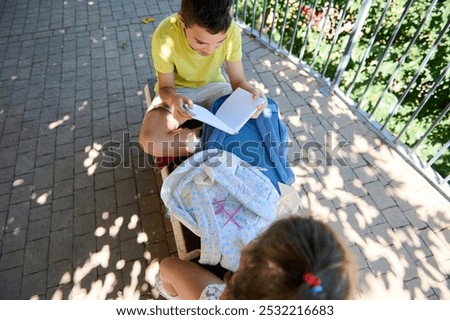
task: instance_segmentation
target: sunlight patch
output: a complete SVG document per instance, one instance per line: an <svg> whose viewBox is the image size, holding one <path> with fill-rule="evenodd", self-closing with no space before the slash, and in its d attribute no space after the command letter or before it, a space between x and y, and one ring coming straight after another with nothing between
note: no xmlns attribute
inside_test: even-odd
<svg viewBox="0 0 450 320"><path fill-rule="evenodd" d="M110 227L109 232L110 236L114 238L115 237L116 237L123 223L124 218L123 217L119 217L114 221L114 225Z"/></svg>
<svg viewBox="0 0 450 320"><path fill-rule="evenodd" d="M140 232L139 234L138 232L137 239L137 243L144 243L148 241L148 235L144 232Z"/></svg>
<svg viewBox="0 0 450 320"><path fill-rule="evenodd" d="M116 264L116 268L117 270L121 270L125 267L126 261L123 259L119 260Z"/></svg>
<svg viewBox="0 0 450 320"><path fill-rule="evenodd" d="M18 179L16 179L13 183L13 187L16 187L22 185L24 182L24 180L20 178Z"/></svg>
<svg viewBox="0 0 450 320"><path fill-rule="evenodd" d="M49 124L48 128L52 130L60 126L70 119L71 118L67 115L66 115L61 119L56 121L51 123L52 124Z"/></svg>
<svg viewBox="0 0 450 320"><path fill-rule="evenodd" d="M96 237L100 237L104 235L105 233L106 235L106 229L103 227L99 227L95 230L94 234Z"/></svg>
<svg viewBox="0 0 450 320"><path fill-rule="evenodd" d="M137 214L133 214L130 219L130 221L128 225L128 229L131 230L136 228L138 223L139 219Z"/></svg>

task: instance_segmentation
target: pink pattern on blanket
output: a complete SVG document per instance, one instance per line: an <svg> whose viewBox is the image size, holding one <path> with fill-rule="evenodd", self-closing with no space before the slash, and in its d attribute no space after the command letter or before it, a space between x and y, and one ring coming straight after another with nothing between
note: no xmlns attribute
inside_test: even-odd
<svg viewBox="0 0 450 320"><path fill-rule="evenodd" d="M242 229L242 228L237 222L234 218L240 211L242 207L237 208L233 213L230 213L225 207L225 200L220 200L214 199L212 204L215 205L215 215L224 214L228 217L228 220L224 223L223 227L227 225L230 221L235 224L238 228L238 229Z"/></svg>

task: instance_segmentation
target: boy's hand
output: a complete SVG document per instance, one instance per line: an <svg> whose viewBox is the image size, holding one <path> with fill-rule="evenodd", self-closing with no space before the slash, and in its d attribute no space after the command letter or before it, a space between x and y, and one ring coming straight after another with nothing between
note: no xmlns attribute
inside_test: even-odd
<svg viewBox="0 0 450 320"><path fill-rule="evenodd" d="M253 99L258 99L256 98L260 97L264 99L264 103L260 105L258 105L257 110L253 115L252 118L254 119L259 117L259 116L267 106L268 105L267 100L264 94L261 89L255 88L249 92L253 94L252 95Z"/></svg>
<svg viewBox="0 0 450 320"><path fill-rule="evenodd" d="M184 96L177 96L177 97L171 105L172 109L172 113L175 119L176 120L181 124L188 120L192 118L184 109L183 104L185 104L191 107L193 103L190 99Z"/></svg>

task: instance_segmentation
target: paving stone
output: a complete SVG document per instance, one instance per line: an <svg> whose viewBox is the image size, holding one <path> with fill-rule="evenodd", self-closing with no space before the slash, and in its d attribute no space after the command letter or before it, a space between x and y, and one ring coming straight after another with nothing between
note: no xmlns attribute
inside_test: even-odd
<svg viewBox="0 0 450 320"><path fill-rule="evenodd" d="M385 222L374 225L370 225L369 228L372 232L377 241L378 242L383 246L389 246L394 245L398 246L401 245L400 239L399 238L393 229L388 223Z"/></svg>
<svg viewBox="0 0 450 320"><path fill-rule="evenodd" d="M144 196L139 197L139 206L141 214L154 213L160 213L161 211L161 206L159 194L153 193L155 194L151 194Z"/></svg>
<svg viewBox="0 0 450 320"><path fill-rule="evenodd" d="M428 300L428 296L434 293L432 289L429 284L419 278L415 278L413 279L405 282L405 286L409 291L413 300Z"/></svg>
<svg viewBox="0 0 450 320"><path fill-rule="evenodd" d="M73 222L74 231L74 235L80 235L85 234L90 232L92 233L95 229L96 228L95 221L95 216L92 214L87 214L79 216L75 216Z"/></svg>
<svg viewBox="0 0 450 320"><path fill-rule="evenodd" d="M74 214L75 216L93 212L95 207L94 204L94 190L91 186L87 188L78 190L75 190L74 195Z"/></svg>
<svg viewBox="0 0 450 320"><path fill-rule="evenodd" d="M154 243L164 241L167 239L166 229L165 228L164 219L160 212L150 214L142 215L141 219L143 231L147 234L149 243Z"/></svg>
<svg viewBox="0 0 450 320"><path fill-rule="evenodd" d="M418 276L432 286L438 285L444 281L448 280L448 275L445 274L445 271L441 264L436 261L435 257L429 257L422 260L417 261L417 270Z"/></svg>
<svg viewBox="0 0 450 320"><path fill-rule="evenodd" d="M366 259L362 253L359 247L355 245L349 247L349 249L353 255L356 261L359 270L367 267L368 265Z"/></svg>
<svg viewBox="0 0 450 320"><path fill-rule="evenodd" d="M47 218L49 218L51 215L52 206L45 204L47 205L42 205L37 207L33 207L30 211L29 220L30 222Z"/></svg>
<svg viewBox="0 0 450 320"><path fill-rule="evenodd" d="M41 271L47 270L48 264L49 239L48 237L28 242L25 249L25 254L23 266L24 266L24 275L25 275Z"/></svg>
<svg viewBox="0 0 450 320"><path fill-rule="evenodd" d="M2 241L5 233L6 224L7 216L7 212L0 212L0 241ZM1 255L1 250L0 252ZM0 248L1 249L1 245Z"/></svg>
<svg viewBox="0 0 450 320"><path fill-rule="evenodd" d="M56 182L54 185L53 194L53 198L55 199L71 195L72 194L74 189L73 184L73 180L63 180L65 181Z"/></svg>
<svg viewBox="0 0 450 320"><path fill-rule="evenodd" d="M399 247L390 247L390 250L385 250L384 253L391 264L391 269L393 273L397 275L399 279L406 281L414 278L420 276L417 267L417 263L411 257L406 249L402 246Z"/></svg>
<svg viewBox="0 0 450 320"><path fill-rule="evenodd" d="M374 181L364 185L365 186L367 190L369 195L375 203L380 210L395 206L395 202L392 199L386 192L382 184L378 181Z"/></svg>
<svg viewBox="0 0 450 320"><path fill-rule="evenodd" d="M91 175L83 173L79 173L81 174L76 174L74 180L74 184L73 184L75 189L85 189L90 187L94 187L94 177Z"/></svg>
<svg viewBox="0 0 450 320"><path fill-rule="evenodd" d="M36 155L34 151L30 152L24 153L18 155L17 158L15 174L18 175L24 174L33 171L36 157Z"/></svg>
<svg viewBox="0 0 450 320"><path fill-rule="evenodd" d="M434 284L433 283L432 288L436 296L436 299L445 300L449 300L450 298L450 289L449 291L450 285L450 280L448 279L438 283ZM428 299L432 299L433 297L431 294L428 298Z"/></svg>
<svg viewBox="0 0 450 320"><path fill-rule="evenodd" d="M81 267L87 263L87 264L91 263L90 258L90 254L94 253L96 252L95 237L92 233L77 236L73 235L73 263L74 267Z"/></svg>
<svg viewBox="0 0 450 320"><path fill-rule="evenodd" d="M55 160L55 164L54 181L61 181L74 178L74 162L73 158L68 157L70 158L67 158Z"/></svg>
<svg viewBox="0 0 450 320"><path fill-rule="evenodd" d="M24 256L25 250L19 250L8 253L3 253L0 257L0 271L1 271L18 267L22 267L24 262Z"/></svg>
<svg viewBox="0 0 450 320"><path fill-rule="evenodd" d="M380 255L368 258L367 262L372 272L375 276L379 276L385 274L392 269L391 265L389 261L384 254L380 254Z"/></svg>
<svg viewBox="0 0 450 320"><path fill-rule="evenodd" d="M426 228L417 232L420 237L425 243L428 248L432 252L435 259L440 262L445 261L450 259L450 251L449 246L450 246L448 242L444 242L430 229Z"/></svg>
<svg viewBox="0 0 450 320"><path fill-rule="evenodd" d="M23 202L18 204L14 204L9 207L7 222L6 227L7 232L15 230L16 228L21 229L26 229L28 225L28 221L30 213L30 202Z"/></svg>
<svg viewBox="0 0 450 320"><path fill-rule="evenodd" d="M25 229L19 229L15 228L13 232L6 233L3 238L2 253L3 254L19 250L21 250L25 249L25 247L27 236L27 230Z"/></svg>
<svg viewBox="0 0 450 320"><path fill-rule="evenodd" d="M107 246L107 250L105 251L109 254L108 255L107 263L104 264L99 266L98 271L99 276L117 272L120 267L121 263L123 260L121 256L121 249L118 247L112 247ZM99 251L103 250L106 248L101 247Z"/></svg>
<svg viewBox="0 0 450 320"><path fill-rule="evenodd" d="M136 235L140 232L142 228L139 219L139 209L136 203L134 203L121 207L119 207L117 212L118 216L122 219L123 222L119 232L120 240L131 239L136 239Z"/></svg>
<svg viewBox="0 0 450 320"><path fill-rule="evenodd" d="M370 234L370 228L369 230L368 225L365 220L363 215L360 214L357 207L353 205L349 205L341 208L337 212L341 220L345 221L350 225L352 226L353 231L360 235Z"/></svg>
<svg viewBox="0 0 450 320"><path fill-rule="evenodd" d="M18 146L18 153L25 153L30 152L36 149L37 141L37 139L35 138L30 138L32 139L28 139L19 141Z"/></svg>
<svg viewBox="0 0 450 320"><path fill-rule="evenodd" d="M356 242L363 254L367 259L372 259L370 258L381 256L379 255L384 254L388 257L387 251L392 251L392 247L386 247L379 243L373 234L370 233L360 236L353 235L355 243Z"/></svg>
<svg viewBox="0 0 450 320"><path fill-rule="evenodd" d="M25 185L21 186L13 187L12 191L10 201L11 204L15 204L28 201L32 198L33 190L33 186L31 185Z"/></svg>
<svg viewBox="0 0 450 320"><path fill-rule="evenodd" d="M55 134L52 134L48 135L42 136L38 138L37 155L43 155L56 152L55 151L55 144L56 136Z"/></svg>
<svg viewBox="0 0 450 320"><path fill-rule="evenodd" d="M95 189L98 190L106 188L113 187L114 185L114 176L112 171L107 171L105 172L99 173L94 175L95 185Z"/></svg>
<svg viewBox="0 0 450 320"><path fill-rule="evenodd" d="M4 211L9 209L8 208L10 200L10 195L6 194L7 195L0 195L0 211ZM7 189L11 189L10 187Z"/></svg>
<svg viewBox="0 0 450 320"><path fill-rule="evenodd" d="M22 267L16 267L11 269L2 271L0 269L0 286L3 290L0 290L0 299L5 300L16 300L21 299L20 292L21 287L17 284L22 282ZM0 259L1 261L1 256Z"/></svg>
<svg viewBox="0 0 450 320"><path fill-rule="evenodd" d="M168 244L165 240L164 242L152 243L146 245L146 249L150 252L152 259L158 259L160 262L164 257L168 257L170 254L168 247Z"/></svg>
<svg viewBox="0 0 450 320"><path fill-rule="evenodd" d="M129 204L135 203L136 201L136 189L134 180L130 179L126 179L128 180L116 181L116 193L117 205L120 207ZM121 191L126 189L126 192Z"/></svg>
<svg viewBox="0 0 450 320"><path fill-rule="evenodd" d="M17 132L15 133L14 133L2 136L0 142L0 148L17 145L19 142L20 134L21 133Z"/></svg>
<svg viewBox="0 0 450 320"><path fill-rule="evenodd" d="M383 217L384 216L389 224L392 228L398 228L403 227L409 225L409 221L408 220L401 210L397 207L393 207L382 210Z"/></svg>
<svg viewBox="0 0 450 320"><path fill-rule="evenodd" d="M68 260L63 260L65 261L60 261L49 265L47 281L47 286L50 287L67 284L72 281L72 263Z"/></svg>
<svg viewBox="0 0 450 320"><path fill-rule="evenodd" d="M41 272L33 273L34 274L25 275L22 280L21 297L23 299L35 299L41 296L45 296L47 289L47 274L46 270Z"/></svg>
<svg viewBox="0 0 450 320"><path fill-rule="evenodd" d="M31 241L43 238L48 237L49 233L50 233L51 219L47 218L48 219L43 219L35 221L30 221L27 236L27 241Z"/></svg>
<svg viewBox="0 0 450 320"><path fill-rule="evenodd" d="M54 165L55 161L55 155L53 154L47 154L45 155L39 156L36 158L35 165L37 167L47 166L50 165Z"/></svg>
<svg viewBox="0 0 450 320"><path fill-rule="evenodd" d="M35 169L34 184L35 189L47 188L53 186L53 178L54 166L52 165L46 165L48 166L39 167Z"/></svg>
<svg viewBox="0 0 450 320"><path fill-rule="evenodd" d="M129 240L125 240L121 241L120 245L121 253L121 257L126 261L132 261L138 259L143 258L144 254L144 246L136 241L136 239L127 239Z"/></svg>
<svg viewBox="0 0 450 320"><path fill-rule="evenodd" d="M56 159L60 159L67 158L72 156L74 152L74 147L73 143L66 143L68 144L60 145L56 146L55 157Z"/></svg>
<svg viewBox="0 0 450 320"><path fill-rule="evenodd" d="M13 181L14 173L14 167L8 167L6 168L1 168L0 171L0 183L8 182L12 182Z"/></svg>
<svg viewBox="0 0 450 320"><path fill-rule="evenodd" d="M64 210L73 210L74 208L74 198L71 194L70 196L58 198L59 199L54 199L52 205L52 211L55 212L61 211Z"/></svg>
<svg viewBox="0 0 450 320"><path fill-rule="evenodd" d="M112 213L117 211L116 196L115 192L116 192L114 188L109 188L105 189L97 190L95 192L95 209L97 213L108 212Z"/></svg>

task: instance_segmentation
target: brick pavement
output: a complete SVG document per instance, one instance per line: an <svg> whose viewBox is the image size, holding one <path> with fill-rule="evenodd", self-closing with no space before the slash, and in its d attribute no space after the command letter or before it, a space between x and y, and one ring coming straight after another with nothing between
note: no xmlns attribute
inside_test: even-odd
<svg viewBox="0 0 450 320"><path fill-rule="evenodd" d="M179 1L66 1L0 1L0 299L146 299L155 297L146 279L151 283L158 259L176 253L170 223L163 217L159 195L160 177L151 169L136 142L145 106L142 89L152 70L149 57L149 37L160 20L167 15L178 10ZM358 261L360 278L355 298L449 299L450 241L450 207L448 202L370 130L370 126L344 106L336 97L327 95L322 84L287 60L245 36L244 61L247 77L279 102L281 114L289 129L292 142L290 157L297 177L295 186L301 195L303 206L314 211L320 219L330 222L345 239ZM152 16L157 21L142 25L141 18ZM306 153L308 142L323 146ZM334 160L326 156L335 151Z"/></svg>

